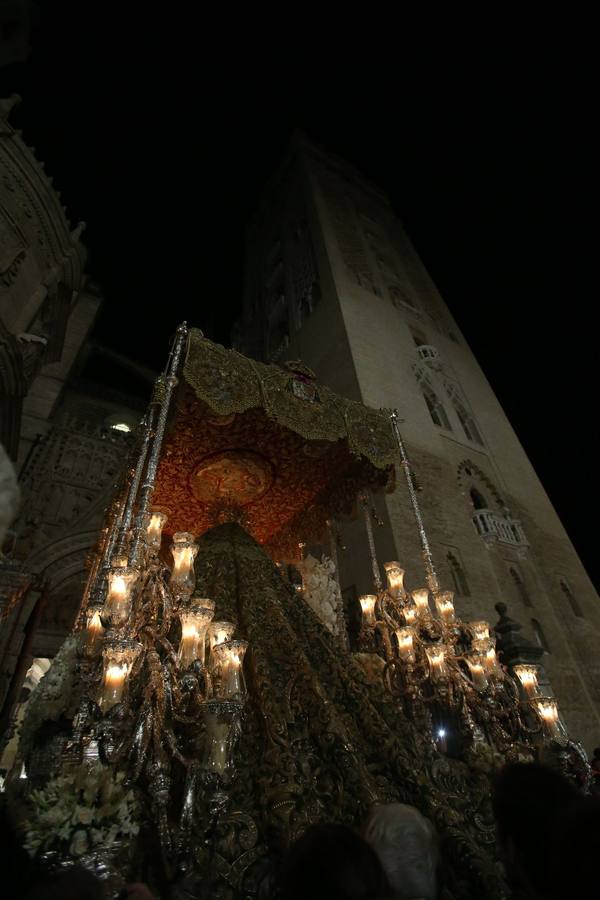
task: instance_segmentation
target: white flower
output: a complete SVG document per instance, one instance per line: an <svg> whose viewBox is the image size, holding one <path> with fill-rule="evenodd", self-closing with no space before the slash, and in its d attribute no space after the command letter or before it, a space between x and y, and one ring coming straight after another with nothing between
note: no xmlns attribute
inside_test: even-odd
<svg viewBox="0 0 600 900"><path fill-rule="evenodd" d="M86 832L82 830L77 830L74 834L70 845L69 852L72 856L82 856L89 848L89 844Z"/></svg>
<svg viewBox="0 0 600 900"><path fill-rule="evenodd" d="M75 822L79 823L83 825L90 825L94 818L94 811L92 807L84 806L79 805L76 809L75 814Z"/></svg>

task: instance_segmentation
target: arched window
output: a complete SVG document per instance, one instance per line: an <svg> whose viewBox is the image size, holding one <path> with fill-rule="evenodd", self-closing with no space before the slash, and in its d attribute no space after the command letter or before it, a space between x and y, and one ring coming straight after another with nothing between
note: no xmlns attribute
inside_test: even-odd
<svg viewBox="0 0 600 900"><path fill-rule="evenodd" d="M578 602L564 579L560 579L560 586L575 616L583 618L584 616L583 612Z"/></svg>
<svg viewBox="0 0 600 900"><path fill-rule="evenodd" d="M420 385L426 403L432 420L437 426L450 431L452 430L450 423L443 405L435 392L431 386L427 381L423 380Z"/></svg>
<svg viewBox="0 0 600 900"><path fill-rule="evenodd" d="M550 649L540 622L536 619L532 618L531 620L531 624L535 639L537 644L547 652L550 652Z"/></svg>
<svg viewBox="0 0 600 900"><path fill-rule="evenodd" d="M481 445L484 444L473 417L467 408L457 388L449 382L445 382L445 387L449 397L455 409L458 418L467 439Z"/></svg>
<svg viewBox="0 0 600 900"><path fill-rule="evenodd" d="M473 506L475 510L485 509L489 508L486 500L480 492L473 486L470 490L470 496Z"/></svg>
<svg viewBox="0 0 600 900"><path fill-rule="evenodd" d="M465 573L458 559L452 552L448 552L447 559L456 595L470 596L470 592Z"/></svg>
<svg viewBox="0 0 600 900"><path fill-rule="evenodd" d="M523 604L528 607L534 607L526 587L520 574L513 566L509 570L515 586L517 595Z"/></svg>

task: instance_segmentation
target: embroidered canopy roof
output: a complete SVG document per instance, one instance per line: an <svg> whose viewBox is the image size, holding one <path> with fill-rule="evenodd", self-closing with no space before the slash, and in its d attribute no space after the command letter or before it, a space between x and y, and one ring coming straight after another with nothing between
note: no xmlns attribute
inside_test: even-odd
<svg viewBox="0 0 600 900"><path fill-rule="evenodd" d="M207 340L198 330L191 330L180 389L177 396L175 413L164 446L154 496L154 505L168 514L167 532L189 531L197 537L220 522L235 520L242 524L276 559L295 558L298 541L321 539L328 517L352 511L358 491L366 488L379 489L389 487L397 452L388 415L339 396L316 382L314 374L300 363L286 363L282 366L264 365Z"/></svg>

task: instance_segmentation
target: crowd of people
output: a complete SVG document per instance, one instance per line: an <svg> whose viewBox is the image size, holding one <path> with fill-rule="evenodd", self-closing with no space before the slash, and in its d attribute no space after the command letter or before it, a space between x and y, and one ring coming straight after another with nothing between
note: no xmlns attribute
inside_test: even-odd
<svg viewBox="0 0 600 900"><path fill-rule="evenodd" d="M432 823L414 807L398 803L373 807L359 830L340 824L320 824L312 826L292 844L283 862L276 894L278 900L427 900L444 900L443 867L439 866L443 853L443 837L437 835ZM600 798L593 793L585 797L572 781L551 769L537 764L510 764L500 771L493 784L492 805L496 823L498 851L515 900L597 900L600 896L600 878L597 873L600 856ZM30 878L30 884L20 892L2 894L25 900L107 900L102 883L89 873L75 869L54 878ZM0 838L3 854L2 868L5 884L24 884L23 872L31 874L14 843L14 837L7 828ZM119 900L156 900L147 885L133 884L123 887ZM600 749L592 772L600 779Z"/></svg>

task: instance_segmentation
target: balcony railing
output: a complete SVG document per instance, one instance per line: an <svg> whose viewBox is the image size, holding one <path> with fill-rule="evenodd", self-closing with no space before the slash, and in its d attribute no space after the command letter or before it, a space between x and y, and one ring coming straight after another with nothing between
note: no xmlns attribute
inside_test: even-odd
<svg viewBox="0 0 600 900"><path fill-rule="evenodd" d="M421 360L429 364L435 365L439 365L440 361L439 353L436 348L430 345L420 345L416 348L418 356Z"/></svg>
<svg viewBox="0 0 600 900"><path fill-rule="evenodd" d="M495 540L515 546L527 546L528 542L521 525L518 521L513 520L486 509L481 509L476 511L472 518L475 529L485 540Z"/></svg>

